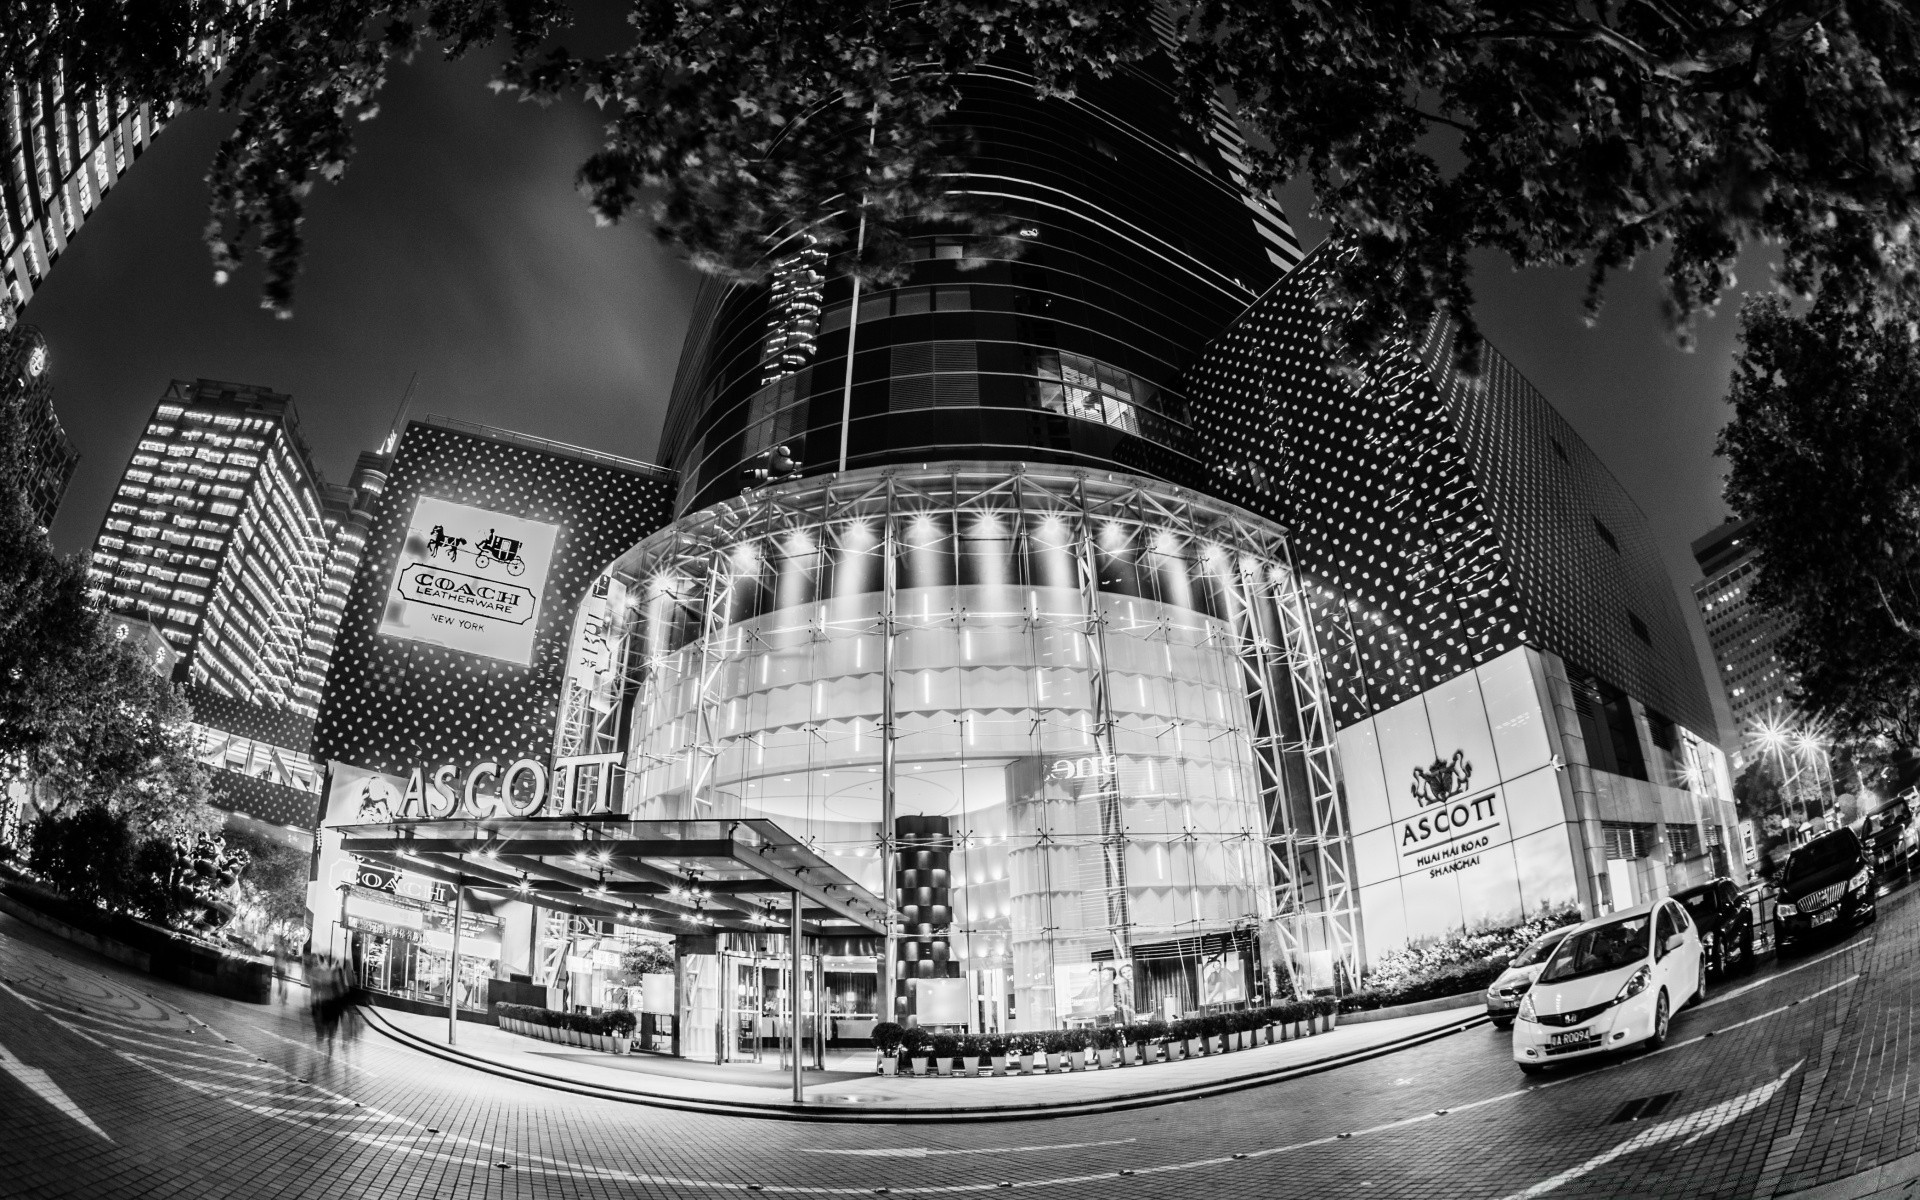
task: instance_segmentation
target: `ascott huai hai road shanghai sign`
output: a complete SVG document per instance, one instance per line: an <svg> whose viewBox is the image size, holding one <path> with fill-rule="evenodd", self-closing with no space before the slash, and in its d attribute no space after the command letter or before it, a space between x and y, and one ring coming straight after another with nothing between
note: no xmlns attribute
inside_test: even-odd
<svg viewBox="0 0 1920 1200"><path fill-rule="evenodd" d="M1414 768L1411 792L1420 809L1418 814L1399 823L1398 842L1400 854L1414 868L1427 868L1434 878L1473 866L1480 861L1478 853L1491 845L1494 834L1503 823L1497 804L1496 788L1469 795L1472 766L1457 749L1450 760L1437 760L1428 768Z"/></svg>
<svg viewBox="0 0 1920 1200"><path fill-rule="evenodd" d="M379 631L382 635L413 640L530 666L539 609L558 527L425 496L418 499L396 567Z"/></svg>

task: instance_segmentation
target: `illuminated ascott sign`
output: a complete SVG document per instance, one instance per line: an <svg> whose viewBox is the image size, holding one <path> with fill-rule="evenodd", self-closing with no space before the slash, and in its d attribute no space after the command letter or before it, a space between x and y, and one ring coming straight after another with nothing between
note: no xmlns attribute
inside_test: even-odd
<svg viewBox="0 0 1920 1200"><path fill-rule="evenodd" d="M537 619L558 527L422 495L417 502L396 567L379 630L384 636L413 640L524 665L531 665Z"/></svg>

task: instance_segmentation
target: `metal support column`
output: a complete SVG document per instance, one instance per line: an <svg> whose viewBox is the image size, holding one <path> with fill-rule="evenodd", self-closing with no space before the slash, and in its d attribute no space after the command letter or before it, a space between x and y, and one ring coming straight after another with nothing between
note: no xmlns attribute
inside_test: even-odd
<svg viewBox="0 0 1920 1200"><path fill-rule="evenodd" d="M458 979L462 916L463 883L457 876L454 885L453 925L448 980L449 1006L448 1010L449 1028L449 1045L454 1045L457 1040Z"/></svg>
<svg viewBox="0 0 1920 1200"><path fill-rule="evenodd" d="M790 930L790 949L792 982L789 988L793 1053L791 1059L793 1100L795 1104L804 1103L803 1080L803 1067L799 1038L801 1028L802 996L801 982L803 967L802 895L796 890L792 895Z"/></svg>

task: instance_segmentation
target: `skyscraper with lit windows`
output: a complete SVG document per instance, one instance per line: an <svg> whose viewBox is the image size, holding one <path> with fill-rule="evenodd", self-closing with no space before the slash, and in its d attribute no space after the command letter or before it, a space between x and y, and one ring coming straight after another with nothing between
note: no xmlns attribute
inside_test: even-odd
<svg viewBox="0 0 1920 1200"><path fill-rule="evenodd" d="M166 115L110 92L75 92L57 71L44 79L0 79L0 272L5 294L0 300L0 329L12 321L12 311L28 302L66 246L108 192L150 144Z"/></svg>

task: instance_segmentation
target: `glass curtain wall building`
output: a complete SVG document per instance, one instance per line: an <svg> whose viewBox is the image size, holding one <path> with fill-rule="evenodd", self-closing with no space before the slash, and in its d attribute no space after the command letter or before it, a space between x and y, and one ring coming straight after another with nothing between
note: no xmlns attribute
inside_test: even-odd
<svg viewBox="0 0 1920 1200"><path fill-rule="evenodd" d="M1242 999L1249 994L1261 928L1319 885L1297 842L1272 855L1269 830L1331 835L1315 814L1333 812L1331 746L1301 599L1279 531L1254 517L1179 488L1024 464L972 462L784 485L684 520L634 549L612 571L629 695L627 814L642 819L772 818L877 894L896 893L901 931L894 948L900 1007L925 1022L1019 1029ZM1192 971L1212 961L1217 995L1196 994ZM602 742L563 747L563 753L604 753L620 734Z"/></svg>
<svg viewBox="0 0 1920 1200"><path fill-rule="evenodd" d="M965 167L957 187L1012 215L1020 253L988 260L955 231L917 230L908 281L860 295L820 252L793 240L765 285L710 286L694 316L662 444L679 474L678 521L622 558L580 620L605 623L622 666L605 719L563 733L559 754L625 753L624 811L637 817L769 816L893 904L896 926L872 964L892 993L878 1015L974 1029L1030 1029L1235 1003L1356 961L1329 720L1282 528L1189 489L1203 475L1180 374L1300 254L1282 215L1244 186L1244 144L1222 110L1204 133L1181 122L1158 64L1130 68L1068 100L1037 100L1026 72L1005 60L964 78L953 126ZM744 473L786 446L796 477L759 487Z"/></svg>

